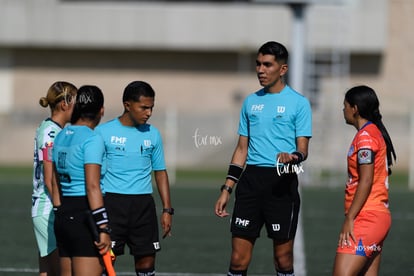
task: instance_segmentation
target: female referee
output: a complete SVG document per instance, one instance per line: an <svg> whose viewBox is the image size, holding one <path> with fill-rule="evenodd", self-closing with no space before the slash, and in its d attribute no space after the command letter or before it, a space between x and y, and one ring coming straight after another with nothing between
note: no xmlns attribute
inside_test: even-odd
<svg viewBox="0 0 414 276"><path fill-rule="evenodd" d="M54 215L52 211L51 193L52 183L51 185L52 173L51 151L55 137L70 120L72 113L77 90L73 84L67 82L59 81L52 84L48 90L46 97L40 97L39 104L43 107L50 107L51 115L46 119L42 121L36 131L36 135L34 141L34 159L33 182L32 205L32 218L34 226L34 230L39 252L39 276L57 276L59 272L59 258L56 245L56 240L53 229L54 221Z"/></svg>
<svg viewBox="0 0 414 276"><path fill-rule="evenodd" d="M378 275L381 257L382 247L391 225L391 216L388 207L388 177L391 173L390 168L396 156L391 139L382 121L382 117L379 110L379 101L374 90L366 86L357 86L350 89L345 95L343 112L346 123L354 126L358 130L349 149L347 158L348 166L348 180L345 191L345 217L339 237L333 272L333 276L368 275Z"/></svg>
<svg viewBox="0 0 414 276"><path fill-rule="evenodd" d="M103 201L101 176L104 171L103 160L105 151L102 138L94 132L94 128L98 125L103 114L104 97L100 89L95 86L83 86L79 88L71 121L72 125L68 126L56 137L53 155L54 174L53 181L53 201L55 209L55 230L60 258L61 276L75 275L80 276L102 276L103 268L101 254L105 254L110 249L111 243L107 215ZM99 232L99 236L95 239L94 232Z"/></svg>

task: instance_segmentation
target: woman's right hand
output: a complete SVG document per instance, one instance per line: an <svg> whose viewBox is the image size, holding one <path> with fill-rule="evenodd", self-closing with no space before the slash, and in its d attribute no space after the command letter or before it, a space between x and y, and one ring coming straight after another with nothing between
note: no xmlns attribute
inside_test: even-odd
<svg viewBox="0 0 414 276"><path fill-rule="evenodd" d="M354 220L346 216L342 227L341 232L339 236L338 246L342 247L346 246L348 247L352 245L351 240L352 240L354 244L356 243L353 231L354 221Z"/></svg>
<svg viewBox="0 0 414 276"><path fill-rule="evenodd" d="M226 207L230 197L230 194L225 190L223 190L220 195L220 196L215 205L215 214L219 217L225 217L229 215L231 215L226 211Z"/></svg>
<svg viewBox="0 0 414 276"><path fill-rule="evenodd" d="M109 233L104 232L100 232L99 236L100 240L101 241L97 242L95 240L95 245L96 245L101 255L103 255L111 249L111 245L112 245L111 239Z"/></svg>

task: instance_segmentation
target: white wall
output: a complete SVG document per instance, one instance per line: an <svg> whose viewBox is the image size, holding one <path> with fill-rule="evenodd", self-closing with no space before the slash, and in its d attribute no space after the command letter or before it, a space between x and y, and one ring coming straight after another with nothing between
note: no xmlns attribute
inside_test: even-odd
<svg viewBox="0 0 414 276"><path fill-rule="evenodd" d="M272 5L245 3L164 3L156 2L112 1L108 2L92 1L84 2L80 1L38 0L0 0L0 46L71 47L124 48L187 49L256 49L258 43L274 39L289 45L291 41L291 32L292 15L289 7L282 5ZM326 5L327 1L322 1L323 4L310 6L308 17L311 28L317 30L316 34L311 38L309 44L319 48L325 48L332 44L331 40L336 34L338 21L343 20L351 29L342 46L355 51L377 51L384 48L386 39L387 0L369 0L359 1L343 0L344 5ZM350 8L353 12L348 16L343 16L342 11Z"/></svg>

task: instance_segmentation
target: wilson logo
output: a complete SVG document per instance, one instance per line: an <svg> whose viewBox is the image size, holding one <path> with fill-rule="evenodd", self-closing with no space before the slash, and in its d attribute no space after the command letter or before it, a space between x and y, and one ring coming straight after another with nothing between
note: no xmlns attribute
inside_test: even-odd
<svg viewBox="0 0 414 276"><path fill-rule="evenodd" d="M150 147L152 143L151 144L151 140L144 140L144 146L146 147Z"/></svg>
<svg viewBox="0 0 414 276"><path fill-rule="evenodd" d="M277 106L277 113L284 113L285 111L285 106Z"/></svg>
<svg viewBox="0 0 414 276"><path fill-rule="evenodd" d="M159 242L154 242L153 245L155 250L159 250L160 249L160 245Z"/></svg>
<svg viewBox="0 0 414 276"><path fill-rule="evenodd" d="M280 224L272 224L272 230L276 232L280 231Z"/></svg>

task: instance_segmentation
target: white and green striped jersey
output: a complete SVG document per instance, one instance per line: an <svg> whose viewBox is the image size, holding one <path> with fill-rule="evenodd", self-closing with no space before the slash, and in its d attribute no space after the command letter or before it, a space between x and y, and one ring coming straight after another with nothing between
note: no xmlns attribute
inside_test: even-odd
<svg viewBox="0 0 414 276"><path fill-rule="evenodd" d="M33 181L32 204L32 217L47 215L51 212L52 208L51 196L47 190L44 182L43 167L43 161L47 160L51 161L52 154L51 152L56 135L62 130L61 126L50 118L43 120L36 131L36 135L34 139L34 158Z"/></svg>

